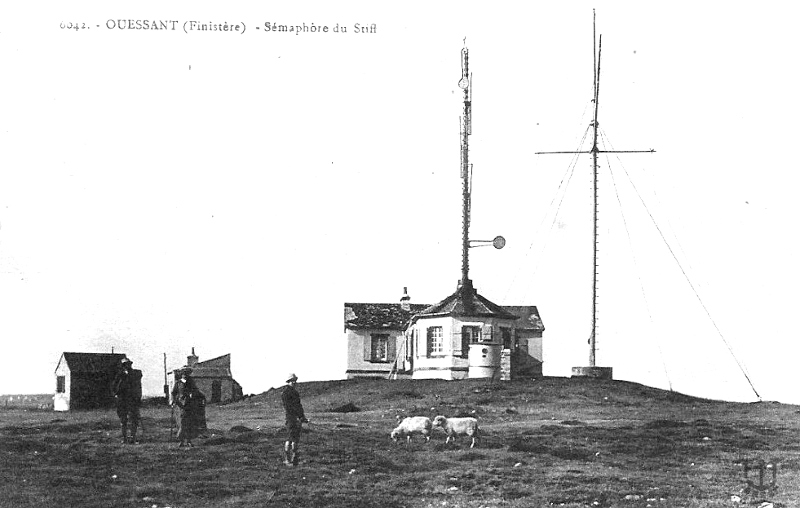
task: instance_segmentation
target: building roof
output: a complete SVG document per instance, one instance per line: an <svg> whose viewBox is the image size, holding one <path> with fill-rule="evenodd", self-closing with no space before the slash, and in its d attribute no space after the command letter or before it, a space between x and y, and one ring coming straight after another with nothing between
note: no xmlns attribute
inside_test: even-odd
<svg viewBox="0 0 800 508"><path fill-rule="evenodd" d="M414 319L425 317L442 316L473 317L491 317L516 320L518 316L478 294L470 280L465 284L460 284L455 292L440 302L425 309L416 315Z"/></svg>
<svg viewBox="0 0 800 508"><path fill-rule="evenodd" d="M193 366L193 377L221 377L232 378L232 375L230 365L230 353L219 357L200 362L199 362Z"/></svg>
<svg viewBox="0 0 800 508"><path fill-rule="evenodd" d="M198 362L193 365L187 365L173 371L176 372L188 367L192 368L192 377L197 378L202 378L206 377L215 378L232 378L232 374L230 365L231 361L231 355L227 354L201 362Z"/></svg>
<svg viewBox="0 0 800 508"><path fill-rule="evenodd" d="M100 373L107 372L118 367L122 359L126 357L126 354L110 353L88 353L64 352L63 357L70 371L74 373Z"/></svg>
<svg viewBox="0 0 800 508"><path fill-rule="evenodd" d="M544 331L545 329L537 308L536 306L503 306L503 308L519 317L520 321L517 322L517 329L526 329L534 331Z"/></svg>
<svg viewBox="0 0 800 508"><path fill-rule="evenodd" d="M404 310L401 303L344 303L344 314L345 328L354 330L377 329L400 331L404 331L414 315L429 307L427 304L409 304L409 310Z"/></svg>

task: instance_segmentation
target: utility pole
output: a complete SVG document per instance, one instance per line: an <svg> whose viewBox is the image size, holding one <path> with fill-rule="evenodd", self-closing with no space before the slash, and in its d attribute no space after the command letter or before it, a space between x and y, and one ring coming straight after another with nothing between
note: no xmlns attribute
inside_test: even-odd
<svg viewBox="0 0 800 508"><path fill-rule="evenodd" d="M169 390L167 374L167 364L166 353L163 353L164 373L164 382L163 389L167 405L170 403L169 398Z"/></svg>

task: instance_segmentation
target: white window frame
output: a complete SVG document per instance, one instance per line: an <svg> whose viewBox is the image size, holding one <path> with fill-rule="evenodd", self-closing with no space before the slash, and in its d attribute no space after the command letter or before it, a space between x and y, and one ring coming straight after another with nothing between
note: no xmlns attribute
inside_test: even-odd
<svg viewBox="0 0 800 508"><path fill-rule="evenodd" d="M430 339L431 343L429 349L431 356L439 356L444 355L444 330L442 326L433 326L428 328L431 330Z"/></svg>
<svg viewBox="0 0 800 508"><path fill-rule="evenodd" d="M389 359L389 334L371 334L370 355L370 361L376 363L388 363ZM379 344L383 343L383 355L379 355Z"/></svg>

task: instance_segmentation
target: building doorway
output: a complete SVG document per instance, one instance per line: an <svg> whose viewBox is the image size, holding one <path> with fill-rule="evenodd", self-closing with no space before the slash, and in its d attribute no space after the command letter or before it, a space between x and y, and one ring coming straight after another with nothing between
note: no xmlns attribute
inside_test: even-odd
<svg viewBox="0 0 800 508"><path fill-rule="evenodd" d="M221 381L217 380L213 380L211 386L211 403L217 403L221 402L221 394L222 396L221 389Z"/></svg>

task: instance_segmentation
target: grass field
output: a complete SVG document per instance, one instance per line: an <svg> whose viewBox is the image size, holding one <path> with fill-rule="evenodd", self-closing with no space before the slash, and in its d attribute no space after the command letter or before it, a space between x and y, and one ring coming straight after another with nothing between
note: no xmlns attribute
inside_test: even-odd
<svg viewBox="0 0 800 508"><path fill-rule="evenodd" d="M170 408L150 405L144 407L142 444L122 445L114 411L56 413L43 409L0 408L0 507L249 507L253 506L352 507L639 507L644 508L757 506L768 500L775 506L798 506L800 496L800 407L767 402L743 404L703 400L627 382L560 378L547 378L533 382L487 383L483 381L404 381L362 380L300 383L298 387L310 422L302 438L299 466L290 469L281 464L280 452L284 436L279 390L272 390L237 403L207 408L208 430L193 449L176 448L172 441ZM394 443L388 437L399 415L476 415L484 436L474 449L468 448L468 440L444 445L444 435L436 432L430 442ZM760 459L777 465L775 492L744 492L748 478L757 483L757 473L744 474L744 462Z"/></svg>
<svg viewBox="0 0 800 508"><path fill-rule="evenodd" d="M5 409L53 409L53 394L27 394L23 395L0 395L0 410Z"/></svg>

